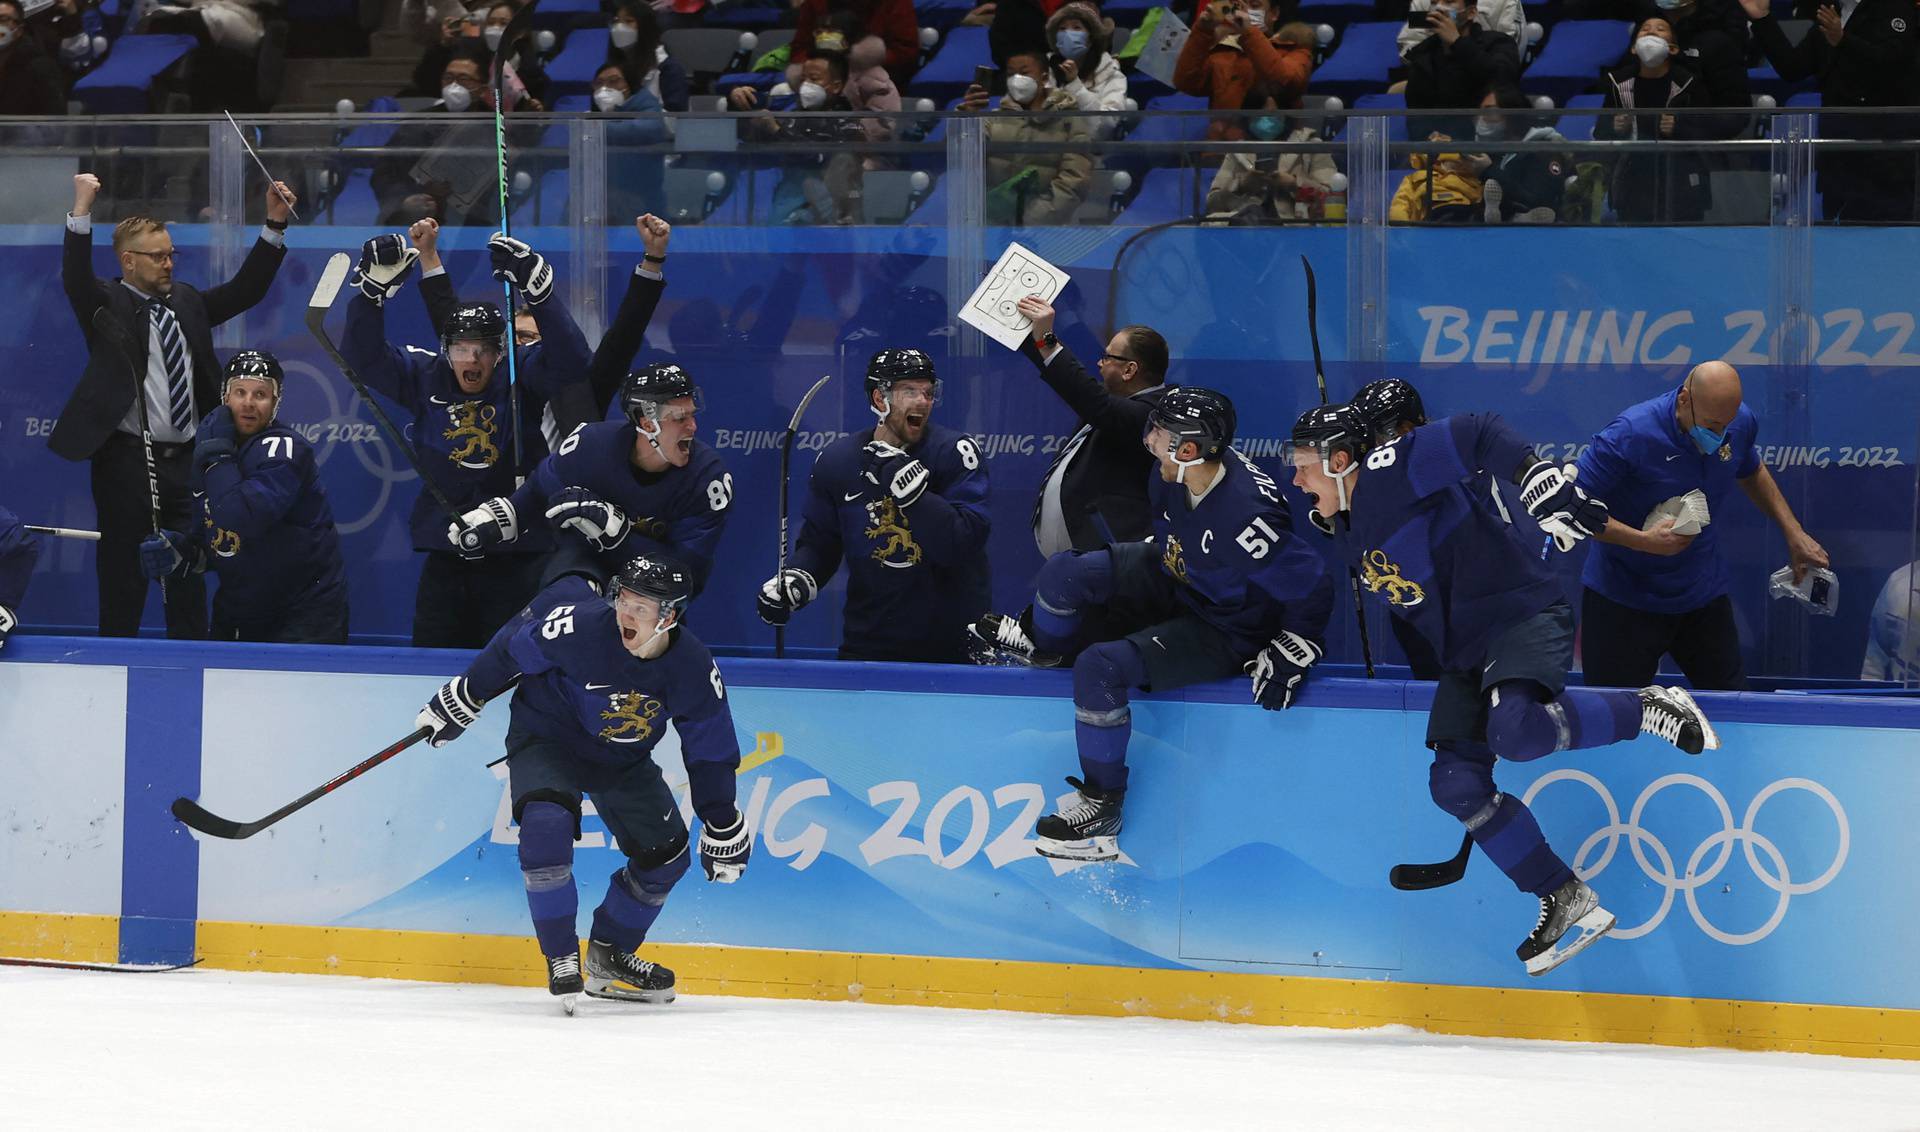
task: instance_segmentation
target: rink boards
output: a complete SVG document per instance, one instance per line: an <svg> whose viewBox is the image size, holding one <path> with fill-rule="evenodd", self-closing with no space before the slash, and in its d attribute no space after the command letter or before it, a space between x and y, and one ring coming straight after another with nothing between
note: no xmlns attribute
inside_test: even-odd
<svg viewBox="0 0 1920 1132"><path fill-rule="evenodd" d="M1704 696L1726 747L1692 759L1655 740L1501 767L1500 785L1530 802L1554 846L1588 877L1620 920L1614 935L1545 979L1527 979L1513 955L1537 908L1477 856L1461 884L1419 894L1386 885L1392 863L1450 857L1460 829L1426 799L1425 685L1323 678L1284 715L1249 706L1241 682L1137 700L1123 863L1075 868L1032 855L1032 831L1075 769L1066 673L722 660L743 757L738 795L756 835L752 867L737 886L706 885L696 867L675 891L649 942L689 991L1336 1026L1407 1024L1436 1032L1788 1049L1920 1058L1920 973L1898 959L1920 946L1920 907L1903 897L1920 845L1911 799L1920 795L1920 703L1866 697ZM421 702L465 661L463 653L275 648L24 638L0 665L0 955L530 984L539 982L502 769L503 704L452 747L416 748L247 842L196 841L166 810L183 793L225 817L255 819L408 732ZM575 860L584 924L621 856L591 814ZM667 736L660 761L688 810L675 737Z"/></svg>

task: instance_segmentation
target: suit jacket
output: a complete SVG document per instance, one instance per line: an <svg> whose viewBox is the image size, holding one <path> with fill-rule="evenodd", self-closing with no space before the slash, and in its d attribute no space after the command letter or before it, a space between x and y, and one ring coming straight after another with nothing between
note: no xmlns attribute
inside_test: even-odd
<svg viewBox="0 0 1920 1132"><path fill-rule="evenodd" d="M1064 346L1049 364L1040 365L1040 353L1029 339L1021 350L1040 367L1041 377L1093 431L1069 464L1061 487L1061 507L1070 537L1075 549L1097 549L1107 543L1093 517L1097 512L1117 541L1138 541L1151 533L1151 514L1147 500L1147 483L1156 463L1141 443L1150 411L1171 387L1163 385L1126 397L1112 395ZM1038 490L1045 491L1044 478Z"/></svg>
<svg viewBox="0 0 1920 1132"><path fill-rule="evenodd" d="M92 275L92 238L68 231L63 242L62 281L89 349L89 360L49 439L49 448L68 460L90 459L114 432L131 407L147 374L149 337L142 299L117 279L107 280ZM222 368L214 353L211 328L248 310L263 300L287 251L263 240L257 241L233 279L203 292L176 280L169 301L191 356L195 399L203 414L219 404ZM104 305L126 330L135 373L128 373L128 361L110 344L96 342L93 313Z"/></svg>

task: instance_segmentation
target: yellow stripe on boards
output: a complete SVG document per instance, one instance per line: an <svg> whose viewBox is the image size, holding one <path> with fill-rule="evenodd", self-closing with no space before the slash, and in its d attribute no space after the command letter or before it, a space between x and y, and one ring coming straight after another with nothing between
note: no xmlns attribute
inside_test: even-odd
<svg viewBox="0 0 1920 1132"><path fill-rule="evenodd" d="M1236 972L1206 972L662 943L646 947L644 955L673 969L684 993L1112 1016L1133 1016L1340 1028L1404 1025L1439 1034L1806 1052L1920 1060L1920 1011L1429 984ZM546 979L537 948L531 938L361 929L201 922L197 952L203 967L541 987Z"/></svg>
<svg viewBox="0 0 1920 1132"><path fill-rule="evenodd" d="M38 913L0 911L0 957L86 963L114 963L118 961L119 917L107 915Z"/></svg>

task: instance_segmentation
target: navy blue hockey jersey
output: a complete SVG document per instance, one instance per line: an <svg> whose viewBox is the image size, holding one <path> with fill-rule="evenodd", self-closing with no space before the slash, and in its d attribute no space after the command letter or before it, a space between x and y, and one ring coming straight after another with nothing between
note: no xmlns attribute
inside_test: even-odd
<svg viewBox="0 0 1920 1132"><path fill-rule="evenodd" d="M220 579L217 601L228 616L241 620L266 619L325 594L344 593L344 570L334 518L320 479L311 444L287 426L277 421L239 444L233 458L217 460L203 471L197 468L189 481L202 515L201 527L191 534L207 553L207 565Z"/></svg>
<svg viewBox="0 0 1920 1132"><path fill-rule="evenodd" d="M16 516L4 507L0 507L0 606L18 613L19 605L24 596L38 556L40 540L37 535L25 529Z"/></svg>
<svg viewBox="0 0 1920 1132"><path fill-rule="evenodd" d="M624 421L586 424L574 430L511 497L518 523L528 531L547 532L546 510L552 497L567 487L582 487L621 509L632 524L631 532L608 556L620 563L648 554L664 552L690 566L698 580L704 580L716 551L733 498L733 479L714 450L695 438L687 465L651 474L634 465L630 456L639 440L637 427ZM554 531L544 545L551 545L551 540L580 537L569 531Z"/></svg>
<svg viewBox="0 0 1920 1132"><path fill-rule="evenodd" d="M1446 671L1476 670L1492 637L1563 598L1562 588L1542 555L1542 544L1513 526L1478 479L1477 468L1507 483L1532 449L1496 415L1466 414L1435 420L1370 453L1355 476L1348 547L1366 588L1387 602L1392 615L1410 624L1433 647Z"/></svg>
<svg viewBox="0 0 1920 1132"><path fill-rule="evenodd" d="M987 611L990 598L986 546L990 527L987 468L972 438L929 422L924 439L906 450L927 465L931 479L924 493L904 510L864 478L864 446L873 440L873 428L838 440L823 451L813 467L792 566L808 571L823 589L845 558L848 574L841 654L846 659L945 662L966 661L966 626Z"/></svg>
<svg viewBox="0 0 1920 1132"><path fill-rule="evenodd" d="M1229 635L1252 654L1284 630L1321 642L1332 605L1333 586L1323 558L1293 534L1290 511L1275 480L1236 450L1231 449L1222 462L1224 474L1193 507L1184 484L1164 482L1156 469L1149 473L1148 501L1153 513L1153 540L1161 549L1161 569L1177 583L1180 601L1196 615Z"/></svg>
<svg viewBox="0 0 1920 1132"><path fill-rule="evenodd" d="M411 416L410 438L423 468L461 513L488 499L509 494L515 488L516 469L512 467L513 436L506 361L502 358L485 391L475 396L464 392L439 352L410 345L401 350L385 341L384 309L356 291L350 301L341 354L370 388L392 400ZM584 336L556 297L531 308L542 335L540 343L519 350L517 372L522 388L523 460L529 469L547 453L538 425L547 402L563 385L585 381L590 354ZM422 489L411 511L410 526L415 550L451 551L447 535L449 519L430 495ZM552 548L544 528L499 550L503 552L538 553Z"/></svg>
<svg viewBox="0 0 1920 1132"><path fill-rule="evenodd" d="M566 577L541 592L525 610L501 629L465 672L472 692L482 696L497 694L516 673L522 676L510 702L514 726L565 744L581 759L618 767L649 759L671 720L678 737L696 812L707 825L728 825L734 817L735 781L740 755L724 683L708 648L692 634L677 628L667 652L649 661L634 656L623 646L616 612L579 577Z"/></svg>

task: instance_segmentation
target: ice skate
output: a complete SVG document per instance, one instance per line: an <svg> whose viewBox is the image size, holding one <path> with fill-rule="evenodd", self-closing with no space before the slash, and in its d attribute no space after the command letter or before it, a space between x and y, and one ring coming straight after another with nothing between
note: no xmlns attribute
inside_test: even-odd
<svg viewBox="0 0 1920 1132"><path fill-rule="evenodd" d="M1642 706L1642 732L1657 735L1690 755L1720 747L1719 737L1707 718L1687 691L1679 687L1650 686L1637 690Z"/></svg>
<svg viewBox="0 0 1920 1132"><path fill-rule="evenodd" d="M585 968L585 993L590 997L649 1003L669 1003L675 999L674 972L663 966L641 959L632 952L620 950L608 942L594 940L589 943Z"/></svg>
<svg viewBox="0 0 1920 1132"><path fill-rule="evenodd" d="M1065 779L1077 792L1077 799L1060 813L1042 818L1036 825L1036 853L1061 860L1100 861L1116 859L1119 855L1117 837L1122 825L1121 812L1125 791L1100 792L1072 776Z"/></svg>
<svg viewBox="0 0 1920 1132"><path fill-rule="evenodd" d="M1529 975L1538 976L1549 972L1599 939L1614 927L1615 916L1599 905L1596 892L1575 877L1547 897L1540 898L1541 909L1535 929L1517 949L1517 955L1524 963Z"/></svg>
<svg viewBox="0 0 1920 1132"><path fill-rule="evenodd" d="M1041 651L1034 644L1031 633L1030 612L1017 617L989 612L969 626L969 633L979 645L984 646L984 664L1013 664L1034 667L1059 667L1064 659L1060 655Z"/></svg>
<svg viewBox="0 0 1920 1132"><path fill-rule="evenodd" d="M560 998L563 1010L569 1015L574 1015L578 998L584 988L580 958L577 951L564 955L546 957L550 994Z"/></svg>

